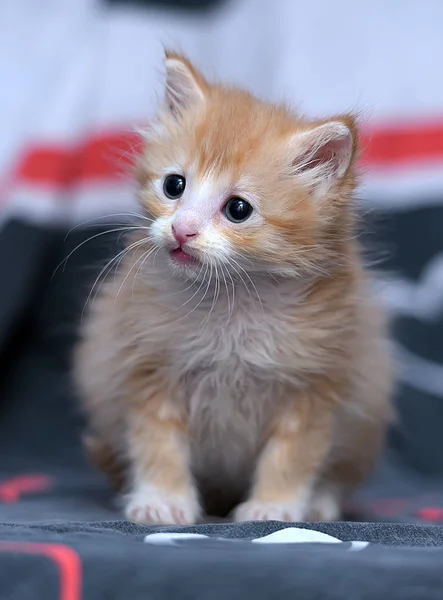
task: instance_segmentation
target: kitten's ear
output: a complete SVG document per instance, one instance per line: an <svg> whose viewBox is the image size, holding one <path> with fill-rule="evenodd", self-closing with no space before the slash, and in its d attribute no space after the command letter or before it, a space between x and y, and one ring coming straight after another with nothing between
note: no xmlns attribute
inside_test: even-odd
<svg viewBox="0 0 443 600"><path fill-rule="evenodd" d="M329 188L346 174L353 160L357 147L357 129L352 118L348 117L341 120L335 120L317 126L309 130L296 133L293 137L291 143L293 174L302 178L305 182L313 187L317 186L325 190Z"/></svg>
<svg viewBox="0 0 443 600"><path fill-rule="evenodd" d="M165 98L167 110L175 116L179 116L188 108L204 102L207 83L203 77L193 66L188 59L177 54L165 52L166 82Z"/></svg>

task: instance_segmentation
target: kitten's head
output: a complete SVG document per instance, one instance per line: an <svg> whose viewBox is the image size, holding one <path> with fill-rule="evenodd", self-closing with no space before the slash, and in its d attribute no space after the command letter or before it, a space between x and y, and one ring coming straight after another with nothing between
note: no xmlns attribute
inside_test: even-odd
<svg viewBox="0 0 443 600"><path fill-rule="evenodd" d="M355 185L354 165L357 147L357 128L351 115L315 122L304 120L284 107L277 107L258 100L246 92L208 83L187 59L175 54L166 54L166 99L157 119L146 133L147 147L140 164L141 203L153 221L149 231L155 245L159 246L176 272L197 278L209 273L211 267L219 266L234 275L242 270L297 276L315 272L316 267L331 259L335 245L349 235L349 205Z"/></svg>

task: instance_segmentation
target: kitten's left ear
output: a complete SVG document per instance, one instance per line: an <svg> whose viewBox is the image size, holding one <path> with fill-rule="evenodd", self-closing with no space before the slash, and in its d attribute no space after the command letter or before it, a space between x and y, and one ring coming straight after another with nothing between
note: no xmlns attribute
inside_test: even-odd
<svg viewBox="0 0 443 600"><path fill-rule="evenodd" d="M293 137L291 143L293 175L301 177L309 186L327 189L344 177L352 163L357 149L357 129L351 117L343 120L336 120L325 123L308 130L296 133Z"/></svg>
<svg viewBox="0 0 443 600"><path fill-rule="evenodd" d="M203 77L193 66L189 60L178 54L167 52L165 53L166 79L165 101L167 109L175 116L181 115L185 110L198 104L204 102L206 92L208 85Z"/></svg>

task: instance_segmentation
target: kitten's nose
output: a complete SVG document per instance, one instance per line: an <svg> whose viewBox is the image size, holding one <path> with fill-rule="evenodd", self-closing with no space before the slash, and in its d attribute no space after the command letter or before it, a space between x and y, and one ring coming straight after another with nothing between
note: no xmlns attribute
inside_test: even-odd
<svg viewBox="0 0 443 600"><path fill-rule="evenodd" d="M184 244L192 238L196 237L198 234L197 228L192 226L188 224L177 224L172 224L172 230L174 237L179 244Z"/></svg>

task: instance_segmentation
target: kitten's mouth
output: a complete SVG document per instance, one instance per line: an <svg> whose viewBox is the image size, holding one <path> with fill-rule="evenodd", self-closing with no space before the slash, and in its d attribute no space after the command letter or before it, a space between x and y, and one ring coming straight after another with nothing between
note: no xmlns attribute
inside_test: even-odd
<svg viewBox="0 0 443 600"><path fill-rule="evenodd" d="M171 251L170 250L170 255L173 260L185 265L195 264L197 261L194 257L186 253L180 245L179 247Z"/></svg>

